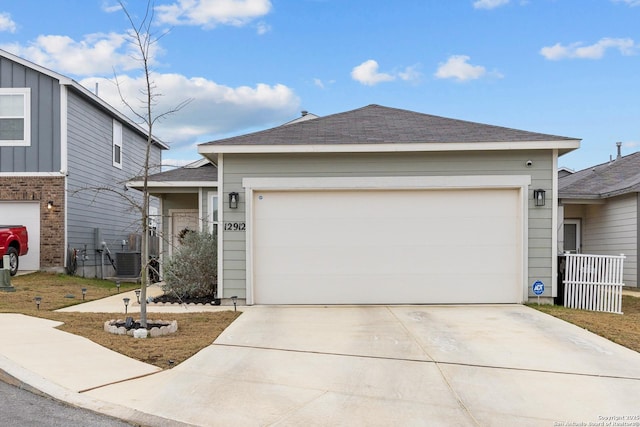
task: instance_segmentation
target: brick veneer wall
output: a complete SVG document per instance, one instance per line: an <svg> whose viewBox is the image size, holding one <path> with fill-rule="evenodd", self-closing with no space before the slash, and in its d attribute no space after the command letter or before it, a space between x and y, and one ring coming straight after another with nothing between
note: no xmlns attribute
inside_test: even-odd
<svg viewBox="0 0 640 427"><path fill-rule="evenodd" d="M64 189L65 177L0 177L0 201L40 201L40 265L41 269L57 270L63 268L65 255L64 238L65 234L64 219L65 194ZM47 209L47 201L53 201L54 205L51 210Z"/></svg>

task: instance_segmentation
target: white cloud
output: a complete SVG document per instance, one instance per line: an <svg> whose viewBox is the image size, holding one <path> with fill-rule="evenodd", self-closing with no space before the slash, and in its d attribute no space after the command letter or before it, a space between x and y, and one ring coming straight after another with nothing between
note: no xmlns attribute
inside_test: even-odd
<svg viewBox="0 0 640 427"><path fill-rule="evenodd" d="M440 63L435 75L435 77L442 79L454 79L460 81L464 81L478 79L488 74L484 66L475 66L468 63L471 57L464 55L454 55L449 57L445 63ZM502 77L498 73L494 73L498 77Z"/></svg>
<svg viewBox="0 0 640 427"><path fill-rule="evenodd" d="M640 6L640 0L612 0L613 2L620 3L624 3L630 6Z"/></svg>
<svg viewBox="0 0 640 427"><path fill-rule="evenodd" d="M113 70L120 71L128 71L140 68L140 63L131 57L136 57L136 53L127 34L111 33L107 34L97 33L84 36L83 41L76 41L67 36L53 35L42 35L28 45L12 44L7 44L0 47L15 54L45 67L67 75L85 76L90 75L113 75ZM152 46L151 58L158 57L162 52L157 43Z"/></svg>
<svg viewBox="0 0 640 427"><path fill-rule="evenodd" d="M384 82L393 81L399 78L406 81L419 79L421 75L417 71L415 66L406 67L404 71L400 71L392 73L387 73L379 72L379 64L374 60L370 59L353 68L351 72L351 77L362 84L372 86Z"/></svg>
<svg viewBox="0 0 640 427"><path fill-rule="evenodd" d="M266 33L271 31L271 26L266 23L262 21L260 22L258 22L256 26L257 30L257 33L260 35L266 34Z"/></svg>
<svg viewBox="0 0 640 427"><path fill-rule="evenodd" d="M478 0L473 3L473 7L477 9L492 9L508 4L510 0Z"/></svg>
<svg viewBox="0 0 640 427"><path fill-rule="evenodd" d="M172 109L185 100L193 99L186 107L158 122L154 128L154 134L166 142L178 144L193 144L197 141L201 142L240 130L257 129L269 125L285 123L299 111L300 100L291 88L281 84L270 85L261 83L254 86L228 87L200 77L189 78L178 74L153 74L153 80L158 97L155 109L157 115ZM129 116L132 116L122 103L114 82L103 78L86 78L79 83L92 90L98 81L100 97ZM144 79L121 76L118 79L125 100L135 108L145 107L144 100L140 100L140 91L144 86Z"/></svg>
<svg viewBox="0 0 640 427"><path fill-rule="evenodd" d="M0 32L8 32L13 33L16 31L17 27L16 23L13 21L9 13L0 13Z"/></svg>
<svg viewBox="0 0 640 427"><path fill-rule="evenodd" d="M598 59L602 58L608 49L617 49L622 55L632 55L637 51L638 47L632 39L628 38L602 38L595 44L583 47L582 43L574 43L567 45L563 45L559 43L552 46L544 47L540 50L540 54L549 60L574 59Z"/></svg>
<svg viewBox="0 0 640 427"><path fill-rule="evenodd" d="M405 68L405 70L397 73L399 78L405 81L417 81L421 78L422 74L417 70L418 66L410 66Z"/></svg>
<svg viewBox="0 0 640 427"><path fill-rule="evenodd" d="M315 86L319 87L319 88L323 89L325 88L324 84L322 80L318 78L314 78L313 81Z"/></svg>
<svg viewBox="0 0 640 427"><path fill-rule="evenodd" d="M353 68L351 72L351 75L353 79L363 84L372 86L382 82L393 81L395 77L387 73L381 73L378 71L379 65L375 60L368 60Z"/></svg>
<svg viewBox="0 0 640 427"><path fill-rule="evenodd" d="M103 12L111 13L118 12L122 10L122 6L118 3L110 3L106 1L103 1L102 8Z"/></svg>
<svg viewBox="0 0 640 427"><path fill-rule="evenodd" d="M164 23L172 25L187 25L200 26L206 28L212 28L219 24L239 26L244 25L253 20L269 13L272 7L270 0L178 0L177 2L169 5L156 6L157 17L160 23Z"/></svg>

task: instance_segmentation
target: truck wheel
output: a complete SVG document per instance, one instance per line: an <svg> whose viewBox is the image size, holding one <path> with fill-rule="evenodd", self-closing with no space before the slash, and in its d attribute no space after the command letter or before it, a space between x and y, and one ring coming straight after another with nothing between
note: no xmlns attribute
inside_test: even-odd
<svg viewBox="0 0 640 427"><path fill-rule="evenodd" d="M15 248L11 247L9 247L6 255L10 256L9 257L9 263L10 275L13 276L17 273L19 264L18 256L18 252Z"/></svg>

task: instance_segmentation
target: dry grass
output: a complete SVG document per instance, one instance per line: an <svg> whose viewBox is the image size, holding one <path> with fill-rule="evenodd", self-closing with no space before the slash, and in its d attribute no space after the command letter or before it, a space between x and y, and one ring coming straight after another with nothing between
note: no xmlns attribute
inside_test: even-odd
<svg viewBox="0 0 640 427"><path fill-rule="evenodd" d="M574 324L640 353L640 298L638 297L624 295L622 305L623 315L570 309L559 306L543 305L530 305L530 306L553 316Z"/></svg>
<svg viewBox="0 0 640 427"><path fill-rule="evenodd" d="M103 346L138 360L164 368L169 367L169 360L174 360L174 366L185 360L212 343L223 330L241 314L240 312L226 311L206 313L174 314L148 314L149 320L178 320L178 332L167 336L144 339L135 339L129 336L121 336L104 332L103 325L105 321L122 317L123 313L60 313L53 310L83 302L81 288L87 288L86 301L97 299L112 295L117 292L114 282L96 279L84 279L80 277L42 273L13 277L10 283L16 288L16 292L0 293L0 312L20 313L65 322L59 329L87 338ZM121 282L121 291L138 288L138 284ZM42 302L38 311L34 300L36 295L42 297ZM74 298L66 298L67 295L74 295Z"/></svg>

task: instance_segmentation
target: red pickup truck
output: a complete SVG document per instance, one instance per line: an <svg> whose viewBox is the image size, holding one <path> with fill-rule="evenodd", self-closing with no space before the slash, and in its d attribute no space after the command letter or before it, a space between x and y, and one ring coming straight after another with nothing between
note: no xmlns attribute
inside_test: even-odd
<svg viewBox="0 0 640 427"><path fill-rule="evenodd" d="M0 267L2 267L4 254L9 256L9 265L10 275L13 276L17 273L19 262L18 257L27 254L28 250L28 233L26 227L17 225L0 225Z"/></svg>

